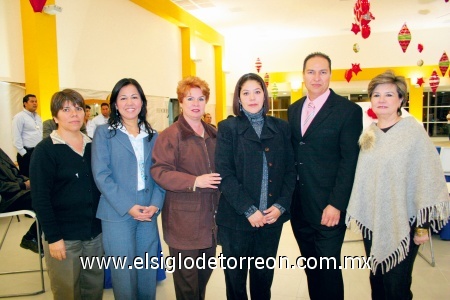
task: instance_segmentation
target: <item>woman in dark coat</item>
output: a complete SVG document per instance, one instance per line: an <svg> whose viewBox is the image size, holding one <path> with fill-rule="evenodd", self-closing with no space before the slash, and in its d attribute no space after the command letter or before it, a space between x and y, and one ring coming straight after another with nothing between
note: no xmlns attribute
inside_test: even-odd
<svg viewBox="0 0 450 300"><path fill-rule="evenodd" d="M233 101L233 111L236 117L219 122L216 153L216 170L223 178L220 186L221 196L216 220L219 227L219 238L225 258L234 257L239 262L241 257L260 257L265 260L276 255L283 224L289 219L289 209L295 181L294 159L288 123L280 119L266 115L269 109L268 93L262 78L256 74L250 73L242 76L236 84ZM274 270L266 267L260 269L255 267L255 261L243 260L244 264L233 269L225 268L227 299L247 299L246 286L247 273L250 269L250 293L252 299L269 299Z"/></svg>

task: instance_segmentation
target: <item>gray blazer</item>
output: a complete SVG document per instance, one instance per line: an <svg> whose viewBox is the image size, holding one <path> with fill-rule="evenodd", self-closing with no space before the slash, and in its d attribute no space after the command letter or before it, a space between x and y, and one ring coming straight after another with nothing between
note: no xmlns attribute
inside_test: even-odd
<svg viewBox="0 0 450 300"><path fill-rule="evenodd" d="M115 136L113 130L108 129L110 125L106 124L97 127L93 140L92 147L92 167L94 179L101 194L97 215L97 218L108 221L122 221L131 217L128 212L137 202L137 187L138 183L137 174L137 163L136 156L128 136L120 130L116 130ZM154 135L149 143L147 136L144 140L145 172L145 191L148 201L145 205L153 205L162 210L165 196L165 192L153 179L150 174L150 168L152 164L151 157L151 153L158 134L154 131Z"/></svg>

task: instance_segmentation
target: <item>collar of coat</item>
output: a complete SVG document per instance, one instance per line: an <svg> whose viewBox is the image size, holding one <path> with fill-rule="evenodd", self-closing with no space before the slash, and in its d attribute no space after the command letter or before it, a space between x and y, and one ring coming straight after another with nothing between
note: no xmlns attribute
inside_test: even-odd
<svg viewBox="0 0 450 300"><path fill-rule="evenodd" d="M182 114L181 114L177 122L177 125L180 131L181 137L182 139L186 139L192 136L197 136L197 135L190 125L188 123ZM205 130L205 133L204 138L206 139L208 136L212 138L216 138L217 132L215 128L207 124L202 120L201 121Z"/></svg>
<svg viewBox="0 0 450 300"><path fill-rule="evenodd" d="M241 115L234 118L237 123L237 134L241 135L250 140L260 141L260 140L273 138L272 137L280 132L275 123L275 119L266 115L264 117L264 123L260 138L258 137L249 120L245 115Z"/></svg>

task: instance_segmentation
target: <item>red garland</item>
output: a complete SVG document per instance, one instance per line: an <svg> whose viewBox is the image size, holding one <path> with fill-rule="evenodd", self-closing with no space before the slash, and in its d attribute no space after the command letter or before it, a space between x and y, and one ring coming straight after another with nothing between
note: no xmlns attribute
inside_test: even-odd
<svg viewBox="0 0 450 300"><path fill-rule="evenodd" d="M373 119L377 119L377 116L372 109L373 108L369 108L367 112L368 116L372 118Z"/></svg>

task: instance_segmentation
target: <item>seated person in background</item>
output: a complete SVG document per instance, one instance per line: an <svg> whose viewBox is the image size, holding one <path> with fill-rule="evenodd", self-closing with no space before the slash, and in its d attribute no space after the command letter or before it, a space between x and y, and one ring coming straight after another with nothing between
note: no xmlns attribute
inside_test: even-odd
<svg viewBox="0 0 450 300"><path fill-rule="evenodd" d="M43 122L43 139L49 136L54 131L52 130L57 130L57 126L56 122L52 119L49 119ZM83 123L80 130L83 133L87 135L87 132L86 125Z"/></svg>
<svg viewBox="0 0 450 300"><path fill-rule="evenodd" d="M0 213L3 213L21 210L32 210L31 202L30 183L29 179L21 174L13 162L4 151L0 147L0 193L1 197L0 204ZM23 237L20 246L25 249L28 249L38 254L38 247L36 227L35 221L31 226L28 231Z"/></svg>

